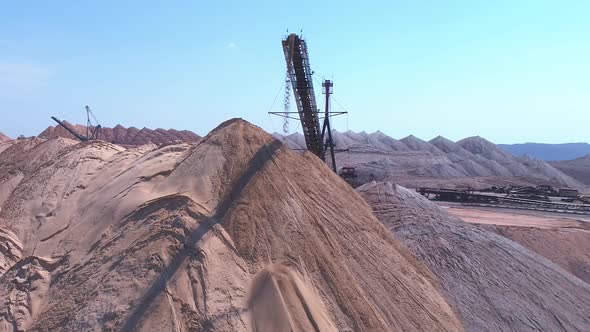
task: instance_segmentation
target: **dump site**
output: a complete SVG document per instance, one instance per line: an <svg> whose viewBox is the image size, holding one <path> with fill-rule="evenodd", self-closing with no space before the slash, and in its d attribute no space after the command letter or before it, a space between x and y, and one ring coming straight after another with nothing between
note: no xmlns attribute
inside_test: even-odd
<svg viewBox="0 0 590 332"><path fill-rule="evenodd" d="M282 119L282 133L268 132L241 118L224 119L252 114L230 113L216 104L212 110L225 116L198 134L191 131L117 125L116 107L106 111L111 117L103 128L90 107L85 105L85 126L49 115L54 125L29 138L10 128L11 137L0 133L0 332L53 331L266 331L590 331L590 155L572 160L547 161L510 153L479 135L453 141L439 135L427 142L412 135L397 139L380 132L337 131L335 117L348 118L348 110L333 108L334 81L312 71L307 43L302 34L288 33L281 41L287 71L267 116ZM249 67L253 49L230 42L225 49ZM127 117L142 124L161 121L150 117L150 99L141 91L142 119ZM149 78L150 83L164 94L175 88ZM179 72L186 75L192 67L177 62ZM283 109L272 109L283 90ZM225 85L235 79L223 79L225 96L235 97ZM296 120L296 132L289 132L290 120ZM169 107L187 104L192 95ZM192 121L188 111L179 119ZM253 77L241 71L238 76ZM214 85L218 80L202 81Z"/></svg>
<svg viewBox="0 0 590 332"><path fill-rule="evenodd" d="M590 322L590 286L538 254L496 234L454 219L417 193L388 184L370 184L358 189L367 201L311 153L293 152L264 131L242 120L232 120L220 125L197 143L151 144L128 149L100 141L78 142L66 138L15 140L2 145L0 172L0 247L1 299L0 329L4 331L102 330L333 331L394 331L528 330L551 327L582 331Z"/></svg>
<svg viewBox="0 0 590 332"><path fill-rule="evenodd" d="M17 140L4 149L1 156L2 209L1 214L1 330L265 330L463 330L460 321L441 292L435 276L373 216L371 209L353 189L313 156L294 153L260 129L240 120L232 120L221 125L196 144L148 145L128 150L103 142L77 142L67 139Z"/></svg>

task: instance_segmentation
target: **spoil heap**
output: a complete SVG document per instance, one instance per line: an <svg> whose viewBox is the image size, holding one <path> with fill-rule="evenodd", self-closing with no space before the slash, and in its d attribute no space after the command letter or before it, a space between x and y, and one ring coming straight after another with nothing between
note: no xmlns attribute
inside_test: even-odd
<svg viewBox="0 0 590 332"><path fill-rule="evenodd" d="M396 140L380 132L369 134L364 132L356 133L349 131L342 133L332 130L335 147L342 152L336 153L337 164L343 166L356 167L357 182L365 183L371 180L390 181L411 187L484 188L491 186L550 184L554 186L584 189L585 185L565 174L543 161L527 157L514 156L504 151L494 144L480 137L470 137L455 143L441 136L427 142L411 135L400 140ZM285 136L275 133L275 137L285 142L287 146L293 149L305 149L305 141L302 135L297 133Z"/></svg>
<svg viewBox="0 0 590 332"><path fill-rule="evenodd" d="M585 223L585 229L577 230L569 228L563 228L549 229L525 227L505 226L482 226L518 243L547 258L582 280L590 284L590 223Z"/></svg>
<svg viewBox="0 0 590 332"><path fill-rule="evenodd" d="M543 257L506 238L455 218L417 193L396 185L372 182L356 188L372 206L377 217L420 258L438 276L445 294L462 319L466 330L475 331L530 331L534 330L553 331L586 331L590 325L590 285L577 278Z"/></svg>
<svg viewBox="0 0 590 332"><path fill-rule="evenodd" d="M434 277L373 215L370 207L344 182L313 155L293 153L263 131L241 120L231 120L221 125L196 144L183 143L157 147L149 145L127 150L103 141L77 143L67 140L23 140L0 154L0 160L18 159L19 151L29 151L30 167L17 160L0 167L0 193L7 194L0 213L0 259L0 330L140 330L325 331L462 330L461 324L437 288Z"/></svg>
<svg viewBox="0 0 590 332"><path fill-rule="evenodd" d="M0 143L10 141L11 139L11 138L0 132Z"/></svg>
<svg viewBox="0 0 590 332"><path fill-rule="evenodd" d="M154 130L148 128L138 129L134 127L126 128L120 125L118 125L112 128L107 127L101 128L100 139L115 144L129 146L127 145L137 146L149 143L160 144L176 141L191 142L196 142L201 138L196 134L187 130L177 130L171 129L167 130L159 128ZM47 139L61 137L76 139L73 135L61 126L50 126L38 135L41 138ZM86 135L86 126L80 125L72 125L65 121L66 124L71 126L77 133Z"/></svg>
<svg viewBox="0 0 590 332"><path fill-rule="evenodd" d="M552 166L556 168L562 172L583 183L590 186L590 155L586 155L572 160L556 161L549 162ZM587 191L590 192L590 190Z"/></svg>

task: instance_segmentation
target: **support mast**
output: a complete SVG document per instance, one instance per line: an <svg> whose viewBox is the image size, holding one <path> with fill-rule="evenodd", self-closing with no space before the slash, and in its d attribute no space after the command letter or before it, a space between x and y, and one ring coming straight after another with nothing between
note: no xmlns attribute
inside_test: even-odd
<svg viewBox="0 0 590 332"><path fill-rule="evenodd" d="M335 156L334 147L330 122L330 96L333 92L332 88L333 86L333 82L329 80L324 80L322 87L324 87L325 101L325 108L324 127L327 132L327 139L325 144L325 148L329 149L332 162L332 167L334 172L338 172L337 171ZM322 134L322 139L326 136L324 131Z"/></svg>

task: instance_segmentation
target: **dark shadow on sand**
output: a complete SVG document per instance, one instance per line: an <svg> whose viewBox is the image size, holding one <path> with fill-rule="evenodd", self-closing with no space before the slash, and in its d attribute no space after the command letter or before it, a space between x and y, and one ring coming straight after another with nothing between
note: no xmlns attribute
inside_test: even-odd
<svg viewBox="0 0 590 332"><path fill-rule="evenodd" d="M267 162L273 158L274 154L283 144L279 141L274 139L273 143L266 145L259 149L250 161L245 171L236 182L233 186L233 188L218 205L215 214L199 224L199 225L189 236L182 249L175 255L170 263L158 276L127 317L119 330L122 331L133 331L154 300L162 293L168 283L198 242L202 240L205 235L224 219L226 213L230 209L237 198L239 198L243 191L254 176L265 166Z"/></svg>

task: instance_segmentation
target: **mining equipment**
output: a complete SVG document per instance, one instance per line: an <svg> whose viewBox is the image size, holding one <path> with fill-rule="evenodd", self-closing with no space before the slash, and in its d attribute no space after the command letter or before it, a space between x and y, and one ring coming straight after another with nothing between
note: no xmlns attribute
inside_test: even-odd
<svg viewBox="0 0 590 332"><path fill-rule="evenodd" d="M90 140L99 140L100 138L101 131L102 127L99 123L94 114L88 105L86 105L85 108L87 116L87 125L86 127L87 131L86 135L89 139ZM91 118L93 119L96 124L97 125L93 125Z"/></svg>
<svg viewBox="0 0 590 332"><path fill-rule="evenodd" d="M433 200L459 203L466 206L496 207L501 208L521 209L551 212L590 215L590 205L586 204L581 200L582 204L576 203L572 203L576 200L557 202L544 199L535 199L518 197L511 194L499 195L501 194L486 192L477 192L471 189L462 190L460 189L452 189L430 188L424 187L422 188L417 188L416 191L427 198Z"/></svg>
<svg viewBox="0 0 590 332"><path fill-rule="evenodd" d="M560 197L571 198L577 198L579 194L578 190L567 188L560 188L559 191L559 195Z"/></svg>
<svg viewBox="0 0 590 332"><path fill-rule="evenodd" d="M97 122L96 118L89 107L90 106L85 106L87 117L86 135L82 135L77 132L67 124L52 116L51 118L57 123L69 132L79 140L82 141L96 140L100 139L100 135L102 126ZM91 116L96 124L94 126L91 120Z"/></svg>
<svg viewBox="0 0 590 332"><path fill-rule="evenodd" d="M339 174L342 178L347 179L353 179L357 177L356 173L356 169L353 167L342 167Z"/></svg>
<svg viewBox="0 0 590 332"><path fill-rule="evenodd" d="M282 40L283 50L287 66L286 86L291 85L293 93L297 106L298 112L269 112L269 114L282 116L288 119L300 120L306 144L307 150L313 153L326 163L326 155L329 151L333 171L337 173L337 169L335 157L335 148L332 137L330 118L337 115L347 114L347 112L330 112L330 96L333 92L333 82L325 79L322 83L322 92L325 96L325 108L323 114L323 120L320 116L320 111L317 106L313 84L313 73L310 67L307 45L304 39L299 35L292 33ZM354 167L347 167L347 175L355 175Z"/></svg>

